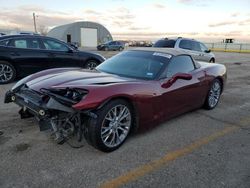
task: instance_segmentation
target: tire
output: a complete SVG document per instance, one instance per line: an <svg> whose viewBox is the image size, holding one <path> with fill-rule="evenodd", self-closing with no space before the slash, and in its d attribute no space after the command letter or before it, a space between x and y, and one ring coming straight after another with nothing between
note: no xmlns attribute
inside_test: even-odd
<svg viewBox="0 0 250 188"><path fill-rule="evenodd" d="M108 51L108 47L106 47L105 46L104 51Z"/></svg>
<svg viewBox="0 0 250 188"><path fill-rule="evenodd" d="M118 50L121 51L124 49L121 47L120 46Z"/></svg>
<svg viewBox="0 0 250 188"><path fill-rule="evenodd" d="M216 79L215 79L211 85L211 86L207 95L206 102L205 100L204 108L208 110L214 109L217 105L219 101L222 90L222 84L220 80Z"/></svg>
<svg viewBox="0 0 250 188"><path fill-rule="evenodd" d="M13 65L8 62L4 61L0 61L0 84L6 84L12 82L13 82L16 77L16 71Z"/></svg>
<svg viewBox="0 0 250 188"><path fill-rule="evenodd" d="M215 63L215 59L213 58L211 59L210 59L209 63Z"/></svg>
<svg viewBox="0 0 250 188"><path fill-rule="evenodd" d="M132 109L129 103L125 101L120 99L116 99L109 102L104 106L96 112L98 118L90 118L85 130L84 135L88 143L98 149L105 152L109 152L113 151L117 149L124 143L128 136L132 128L134 117ZM116 116L114 115L116 112Z"/></svg>
<svg viewBox="0 0 250 188"><path fill-rule="evenodd" d="M95 68L95 67L99 65L99 62L95 60L89 60L89 62L88 60L84 66L85 69L87 69L91 70Z"/></svg>

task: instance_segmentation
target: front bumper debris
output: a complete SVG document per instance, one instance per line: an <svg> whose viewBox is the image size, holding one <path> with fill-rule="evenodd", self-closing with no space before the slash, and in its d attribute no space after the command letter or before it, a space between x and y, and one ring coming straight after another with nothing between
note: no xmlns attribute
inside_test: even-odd
<svg viewBox="0 0 250 188"><path fill-rule="evenodd" d="M27 118L34 117L38 120L39 124L40 131L44 131L50 129L55 137L55 141L59 144L64 143L68 139L76 135L78 141L82 141L82 136L85 129L85 123L89 117L93 118L97 118L97 115L90 110L80 111L74 109L69 106L65 105L65 100L50 93L42 92L41 93L33 90L24 85L24 86L17 90L13 91L8 91L5 96L4 102L7 103L14 102L22 108L19 112L21 119Z"/></svg>
<svg viewBox="0 0 250 188"><path fill-rule="evenodd" d="M13 102L20 106L22 108L19 112L21 119L29 118L35 116L39 123L40 132L41 131L42 131L50 129L53 127L51 127L50 118L54 116L56 112L54 111L61 111L65 113L74 113L74 110L67 106L63 105L51 97L46 99L46 101L44 101L44 95L27 88L23 88L16 92L8 91L5 95L4 103L8 103Z"/></svg>
<svg viewBox="0 0 250 188"><path fill-rule="evenodd" d="M22 107L22 111L20 111L20 115L22 114L24 118L27 114L25 116L25 111L27 111L27 110L32 114L39 117L40 118L45 117L47 114L48 109L44 106L42 99L42 96L40 96L33 91L29 90L20 90L20 92L17 92L15 93L11 91L9 91L6 93L4 102L7 103L13 102Z"/></svg>

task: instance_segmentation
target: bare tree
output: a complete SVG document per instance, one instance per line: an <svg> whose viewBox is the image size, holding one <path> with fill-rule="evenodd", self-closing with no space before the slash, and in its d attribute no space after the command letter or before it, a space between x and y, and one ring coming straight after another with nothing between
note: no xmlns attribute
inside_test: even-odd
<svg viewBox="0 0 250 188"><path fill-rule="evenodd" d="M48 27L44 25L39 25L38 32L42 35L46 36L48 33Z"/></svg>

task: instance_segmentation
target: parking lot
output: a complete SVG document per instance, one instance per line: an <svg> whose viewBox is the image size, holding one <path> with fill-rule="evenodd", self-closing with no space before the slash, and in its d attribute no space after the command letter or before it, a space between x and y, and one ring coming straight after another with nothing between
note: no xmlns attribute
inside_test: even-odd
<svg viewBox="0 0 250 188"><path fill-rule="evenodd" d="M222 53L216 52L217 62L225 64L228 70L228 81L219 105L212 112L201 109L188 113L166 122L148 131L131 136L121 148L111 153L103 153L93 148L84 141L81 148L72 148L69 144L57 145L51 138L49 132L40 132L35 119L29 119L21 120L18 115L19 108L13 104L3 104L4 93L14 84L0 85L0 128L4 133L0 138L0 186L5 188L12 187L238 187L250 187L250 54L228 53ZM107 58L118 52L100 52Z"/></svg>

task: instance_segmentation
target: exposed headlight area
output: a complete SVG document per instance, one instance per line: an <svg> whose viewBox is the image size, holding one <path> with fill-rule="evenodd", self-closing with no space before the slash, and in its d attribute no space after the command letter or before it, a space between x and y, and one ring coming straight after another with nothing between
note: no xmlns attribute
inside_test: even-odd
<svg viewBox="0 0 250 188"><path fill-rule="evenodd" d="M59 102L64 104L68 106L71 106L81 101L88 93L88 91L83 89L68 88L62 89L47 89L43 88L40 90L44 95L48 95L48 96L53 98Z"/></svg>
<svg viewBox="0 0 250 188"><path fill-rule="evenodd" d="M17 91L18 89L22 87L22 85L23 85L29 80L32 75L28 76L24 78L19 81L13 86L11 90L13 91Z"/></svg>

